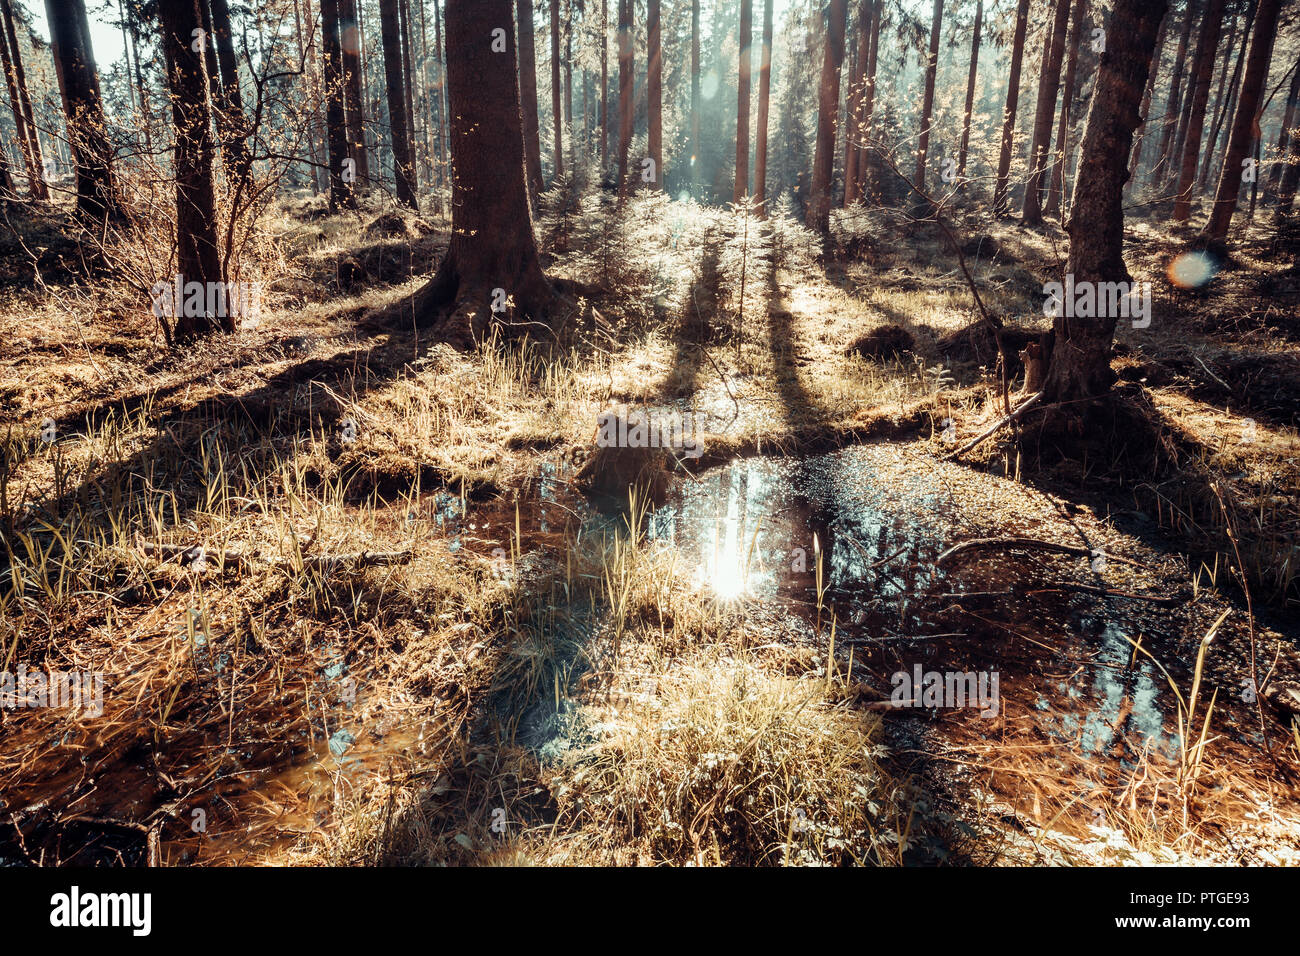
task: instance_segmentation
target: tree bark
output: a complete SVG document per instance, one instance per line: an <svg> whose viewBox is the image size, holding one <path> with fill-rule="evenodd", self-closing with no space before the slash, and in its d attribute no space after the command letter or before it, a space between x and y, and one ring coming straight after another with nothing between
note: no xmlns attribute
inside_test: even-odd
<svg viewBox="0 0 1300 956"><path fill-rule="evenodd" d="M1075 180L1067 229L1071 243L1065 272L1077 283L1129 282L1130 278L1123 259L1123 186L1128 177L1133 133L1141 121L1138 107L1151 63L1158 28L1166 9L1165 0L1116 0L1109 20L1082 144L1082 154ZM1107 394L1115 378L1110 366L1110 351L1117 315L1090 318L1070 317L1063 312L1054 319L1047 372L1043 388L1043 402L1074 402Z"/></svg>
<svg viewBox="0 0 1300 956"><path fill-rule="evenodd" d="M846 209L857 202L861 195L858 154L860 149L860 130L865 82L871 38L871 28L873 16L873 0L861 0L858 8L853 61L847 100L845 140L844 186L844 205Z"/></svg>
<svg viewBox="0 0 1300 956"><path fill-rule="evenodd" d="M752 60L751 56L752 38L752 0L740 0L738 45L739 49L735 171L733 201L740 204L749 194L749 138Z"/></svg>
<svg viewBox="0 0 1300 956"><path fill-rule="evenodd" d="M662 115L662 75L663 69L660 16L660 0L648 0L647 11L648 45L648 147L653 166L655 188L662 188L663 180Z"/></svg>
<svg viewBox="0 0 1300 956"><path fill-rule="evenodd" d="M824 233L828 230L830 209L841 72L844 57L847 13L847 0L830 0L828 7L829 16L819 90L819 110L810 199L807 211L807 223L810 228Z"/></svg>
<svg viewBox="0 0 1300 956"><path fill-rule="evenodd" d="M47 21L51 34L51 47L60 87L77 181L77 217L87 224L121 220L123 213L112 170L112 149L108 141L99 84L90 41L84 0L46 0Z"/></svg>
<svg viewBox="0 0 1300 956"><path fill-rule="evenodd" d="M700 19L700 0L691 0L691 47L690 78L691 82L690 101L691 169L691 179L693 187L698 185L699 180L700 134L700 48L699 41Z"/></svg>
<svg viewBox="0 0 1300 956"><path fill-rule="evenodd" d="M868 159L869 154L867 144L869 139L873 115L876 84L879 38L884 0L874 0L871 13L871 31L864 87L861 105L861 117L857 134L859 145L855 153L857 164L856 180L859 195L865 197L867 193Z"/></svg>
<svg viewBox="0 0 1300 956"><path fill-rule="evenodd" d="M1150 110L1164 47L1168 34L1171 16L1167 13L1162 21L1157 37L1152 63L1140 108L1142 122L1137 131L1130 168L1130 177L1125 189L1131 189L1140 176L1141 163L1144 145L1147 139L1146 135L1151 126L1151 115ZM1077 42L1077 38L1072 38L1072 42Z"/></svg>
<svg viewBox="0 0 1300 956"><path fill-rule="evenodd" d="M246 186L251 175L251 160L246 137L248 133L243 107L238 67L233 42L230 14L227 0L211 0L212 27L215 39L216 55L221 77L221 98L217 103L219 120L224 130L223 154L228 172L232 174L232 180Z"/></svg>
<svg viewBox="0 0 1300 956"><path fill-rule="evenodd" d="M924 190L934 99L943 10L943 0L934 0L929 49L927 60L915 175L913 181L918 190ZM1063 3L1068 0L1057 0Z"/></svg>
<svg viewBox="0 0 1300 956"><path fill-rule="evenodd" d="M1163 118L1163 131L1156 161L1151 170L1149 182L1162 184L1167 177L1172 142L1181 112L1181 99L1184 68L1192 27L1198 8L1198 0L1188 0L1179 41L1176 51L1170 89Z"/></svg>
<svg viewBox="0 0 1300 956"><path fill-rule="evenodd" d="M770 100L773 29L773 0L765 0L759 78L759 97L756 134L755 199L761 216L766 217L768 211L766 206L767 198L766 186L768 157L768 129Z"/></svg>
<svg viewBox="0 0 1300 956"><path fill-rule="evenodd" d="M369 184L370 176L364 126L364 108L363 79L361 63L361 31L357 16L357 0L337 0L340 18L340 37L347 103L346 112L346 128L349 145L349 155L354 159L357 182Z"/></svg>
<svg viewBox="0 0 1300 956"><path fill-rule="evenodd" d="M402 60L398 0L379 0L381 33L388 110L393 149L397 200L412 209L418 209L416 174L411 153L408 125L407 96L405 88L405 72Z"/></svg>
<svg viewBox="0 0 1300 956"><path fill-rule="evenodd" d="M493 309L504 295L511 302L499 312L507 331L533 332L557 315L555 292L541 270L534 238L524 170L523 139L513 31L507 30L507 52L492 52L492 31L511 22L512 0L447 0L446 23L451 130L452 228L448 250L432 280L397 310L421 322L436 321L439 337L459 346L482 340L491 325Z"/></svg>
<svg viewBox="0 0 1300 956"><path fill-rule="evenodd" d="M1039 226L1043 223L1041 200L1047 160L1049 155L1052 126L1056 111L1056 104L1061 78L1061 68L1067 31L1070 0L1056 0L1054 16L1048 37L1048 44L1040 73L1030 154L1030 170L1022 207L1024 225Z"/></svg>
<svg viewBox="0 0 1300 956"><path fill-rule="evenodd" d="M559 0L550 0L551 87L552 101L554 182L564 177L562 88L561 84L560 61Z"/></svg>
<svg viewBox="0 0 1300 956"><path fill-rule="evenodd" d="M1292 132L1296 126L1298 111L1300 111L1300 62L1292 67L1292 77L1287 97L1283 119L1280 125L1277 146L1278 160L1273 166L1270 172L1266 196L1271 203L1276 203L1280 186L1296 139Z"/></svg>
<svg viewBox="0 0 1300 956"><path fill-rule="evenodd" d="M1208 115L1212 117L1210 133L1203 149L1199 167L1200 171L1196 185L1197 191L1204 192L1208 179L1211 162L1221 127L1229 84L1229 70L1234 69L1234 80L1237 74L1233 65L1234 58L1239 64L1242 58L1233 54L1240 47L1244 47L1245 43L1238 44L1237 39L1241 28L1242 16L1240 10L1232 21L1232 25L1226 41L1224 61L1215 90L1215 99Z"/></svg>
<svg viewBox="0 0 1300 956"><path fill-rule="evenodd" d="M330 175L330 210L355 209L357 205L355 186L357 167L356 159L350 155L346 117L345 86L338 6L339 0L320 0L324 54L323 67L327 101L326 120Z"/></svg>
<svg viewBox="0 0 1300 956"><path fill-rule="evenodd" d="M178 277L182 287L196 281L205 289L205 310L196 316L177 302L173 341L182 343L215 331L235 332L236 314L227 302L218 243L213 170L214 147L210 110L210 87L205 74L205 57L193 49L193 32L202 23L196 0L160 0L158 7L175 134L176 221ZM223 284L223 294L217 298L206 294L210 284ZM206 311L207 302L215 306L215 312Z"/></svg>
<svg viewBox="0 0 1300 956"><path fill-rule="evenodd" d="M1068 44L1069 51L1062 92L1062 102L1050 179L1046 212L1050 215L1061 216L1061 203L1064 191L1065 170L1068 158L1069 137L1075 89L1075 84L1083 24L1088 12L1088 0L1076 0L1073 13ZM1147 94L1143 101L1143 117L1145 117L1152 83L1148 80ZM1158 38L1154 63L1158 63L1160 42ZM1155 68L1154 64L1150 72L1154 75ZM1162 19L1161 34L1165 23Z"/></svg>
<svg viewBox="0 0 1300 956"><path fill-rule="evenodd" d="M44 168L39 133L35 124L22 56L15 27L11 0L1 0L0 7L3 11L5 42L4 47L8 52L4 66L22 158L28 179L31 198L38 201L49 200L48 187L44 179Z"/></svg>
<svg viewBox="0 0 1300 956"><path fill-rule="evenodd" d="M1011 160L1019 95L1020 79L1027 24L1029 0L1019 0L1017 10L1008 80L1006 103L1004 109L1002 134L993 201L995 215L1004 216L1009 210L1008 194Z"/></svg>
<svg viewBox="0 0 1300 956"><path fill-rule="evenodd" d="M1236 206L1243 173L1243 162L1259 130L1259 120L1273 39L1276 31L1280 8L1280 0L1260 0L1230 140L1215 199L1203 235L1212 240L1225 241Z"/></svg>
<svg viewBox="0 0 1300 956"><path fill-rule="evenodd" d="M972 121L983 17L983 0L977 0L977 5L974 24L965 103L964 107L962 132L959 149L958 168L958 176L964 178L967 166L970 129Z"/></svg>
<svg viewBox="0 0 1300 956"><path fill-rule="evenodd" d="M1206 111L1220 37L1225 0L1209 0L1194 59L1194 85L1190 99L1190 114L1184 141L1172 220L1184 224L1189 219L1192 194L1195 183Z"/></svg>
<svg viewBox="0 0 1300 956"><path fill-rule="evenodd" d="M626 195L629 187L628 176L628 160L633 131L633 53L634 47L632 31L632 0L619 0L618 40L619 124L618 159L618 190L620 198Z"/></svg>
<svg viewBox="0 0 1300 956"><path fill-rule="evenodd" d="M535 31L532 0L517 0L518 42L520 65L520 86L522 119L528 184L532 195L536 196L542 189L543 183L540 155L540 128L535 55Z"/></svg>

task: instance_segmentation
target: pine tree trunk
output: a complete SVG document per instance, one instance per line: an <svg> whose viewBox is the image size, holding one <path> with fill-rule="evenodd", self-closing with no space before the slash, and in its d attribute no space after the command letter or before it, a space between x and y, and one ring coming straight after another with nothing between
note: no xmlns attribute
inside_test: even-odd
<svg viewBox="0 0 1300 956"><path fill-rule="evenodd" d="M1227 151L1227 142L1231 134L1231 118L1235 115L1236 105L1240 89L1240 82L1255 16L1258 7L1257 0L1251 0L1248 4L1247 16L1238 50L1238 54L1229 85L1229 94L1226 106L1220 119L1223 134L1214 136L1207 152L1205 168L1202 173L1202 178L1207 185L1210 180L1216 181L1222 167L1221 158Z"/></svg>
<svg viewBox="0 0 1300 956"><path fill-rule="evenodd" d="M330 210L355 209L357 205L355 186L357 167L355 158L350 155L346 118L345 86L338 6L339 0L320 0L324 54L324 76L327 100L326 119L330 174Z"/></svg>
<svg viewBox="0 0 1300 956"><path fill-rule="evenodd" d="M498 316L508 330L535 335L537 325L558 318L556 294L541 270L534 238L525 176L514 31L507 29L507 52L492 52L492 30L511 23L513 0L448 0L446 8L447 78L451 132L452 229L448 250L432 281L395 310L419 322L434 322L440 338L462 346L482 340L489 330L495 305L504 305Z"/></svg>
<svg viewBox="0 0 1300 956"><path fill-rule="evenodd" d="M943 8L943 0L934 0L929 50L927 60L915 175L913 181L918 190L924 190L935 90L935 84L941 32Z"/></svg>
<svg viewBox="0 0 1300 956"><path fill-rule="evenodd" d="M662 188L663 180L662 115L662 70L663 66L661 42L660 0L648 0L647 11L648 44L648 148L653 167L655 188Z"/></svg>
<svg viewBox="0 0 1300 956"><path fill-rule="evenodd" d="M1140 122L1139 106L1154 51L1156 35L1166 8L1165 0L1116 0L1108 25L1082 143L1082 153L1074 184L1067 230L1071 240L1065 272L1076 282L1105 283L1130 281L1123 257L1123 186L1128 177L1133 134ZM1062 315L1054 319L1047 373L1043 386L1045 403L1071 403L1104 395L1116 379L1110 365L1111 344L1118 316L1083 318Z"/></svg>
<svg viewBox="0 0 1300 956"><path fill-rule="evenodd" d="M1195 183L1206 111L1220 37L1225 0L1209 0L1201 31L1198 39L1193 78L1194 85L1190 99L1190 114L1184 141L1172 220L1183 224L1189 220L1192 194Z"/></svg>
<svg viewBox="0 0 1300 956"><path fill-rule="evenodd" d="M1228 78L1229 70L1233 68L1234 53L1242 44L1237 43L1241 25L1241 16L1239 12L1233 19L1231 28L1226 43L1224 60L1216 88L1214 103L1208 115L1212 116L1210 134L1205 144L1199 166L1200 172L1197 179L1196 187L1199 192L1204 192L1208 178L1212 157L1224 114L1224 106L1229 83ZM1240 56L1234 58L1240 63Z"/></svg>
<svg viewBox="0 0 1300 956"><path fill-rule="evenodd" d="M412 209L418 209L416 176L410 146L405 76L400 49L399 0L379 0L381 35L387 99L393 149L397 200Z"/></svg>
<svg viewBox="0 0 1300 956"><path fill-rule="evenodd" d="M1150 108L1171 18L1168 13L1162 21L1157 37L1152 63L1140 108L1142 122L1137 131L1130 168L1130 177L1125 189L1131 189L1139 178L1144 144L1147 139L1146 135L1151 126L1151 118ZM1072 43L1078 39L1072 34Z"/></svg>
<svg viewBox="0 0 1300 956"><path fill-rule="evenodd" d="M699 41L700 19L700 0L691 0L691 47L690 78L691 82L690 103L691 167L691 179L693 187L698 185L700 166L700 45ZM695 188L691 193L695 196Z"/></svg>
<svg viewBox="0 0 1300 956"><path fill-rule="evenodd" d="M1047 161L1049 156L1051 135L1061 77L1061 67L1065 45L1070 0L1056 0L1054 15L1048 36L1048 43L1040 73L1030 153L1030 170L1023 202L1023 223L1029 226L1040 226L1043 222L1041 200Z"/></svg>
<svg viewBox="0 0 1300 956"><path fill-rule="evenodd" d="M963 119L962 133L959 147L958 176L964 178L967 166L970 131L974 104L983 16L983 0L977 0L977 5L974 25Z"/></svg>
<svg viewBox="0 0 1300 956"><path fill-rule="evenodd" d="M749 139L751 86L752 0L740 0L738 48L739 46L735 174L733 201L740 204L749 194Z"/></svg>
<svg viewBox="0 0 1300 956"><path fill-rule="evenodd" d="M765 0L759 79L759 95L756 136L755 199L761 216L766 217L768 213L766 185L768 158L768 130L770 99L773 32L773 0Z"/></svg>
<svg viewBox="0 0 1300 956"><path fill-rule="evenodd" d="M222 96L218 103L220 120L224 127L223 153L233 180L246 186L251 175L251 159L246 137L248 132L244 114L237 61L234 49L228 0L211 0L212 22L216 48L216 57L220 71Z"/></svg>
<svg viewBox="0 0 1300 956"><path fill-rule="evenodd" d="M619 127L618 154L618 191L620 197L626 196L629 187L628 176L629 153L633 132L633 65L632 0L619 0L618 41Z"/></svg>
<svg viewBox="0 0 1300 956"><path fill-rule="evenodd" d="M1026 34L1029 0L1019 0L1017 10L1008 80L1006 103L1004 109L1002 134L993 201L995 215L1004 216L1009 210L1008 194L1010 169L1019 96L1020 78Z"/></svg>
<svg viewBox="0 0 1300 956"><path fill-rule="evenodd" d="M561 84L560 61L559 0L550 0L551 87L552 101L554 182L564 177L562 88Z"/></svg>
<svg viewBox="0 0 1300 956"><path fill-rule="evenodd" d="M1181 113L1181 102L1183 75L1192 27L1197 15L1198 0L1187 0L1179 42L1176 51L1170 89L1163 118L1163 132L1156 161L1151 170L1150 183L1162 183L1166 180L1171 157L1172 142Z"/></svg>
<svg viewBox="0 0 1300 956"><path fill-rule="evenodd" d="M521 106L528 184L533 197L541 191L543 183L540 155L540 131L535 52L535 32L532 0L517 0L518 40L520 71Z"/></svg>
<svg viewBox="0 0 1300 956"><path fill-rule="evenodd" d="M346 94L346 132L349 144L349 155L354 159L357 183L369 184L370 176L364 128L365 116L361 59L361 29L357 17L357 0L337 0L340 18L340 37Z"/></svg>
<svg viewBox="0 0 1300 956"><path fill-rule="evenodd" d="M77 215L84 223L93 224L120 220L123 213L114 180L111 163L112 150L108 141L99 84L92 51L88 41L89 29L83 0L46 0L47 21L51 34L51 47L60 87L77 178Z"/></svg>
<svg viewBox="0 0 1300 956"><path fill-rule="evenodd" d="M33 200L44 201L49 199L48 187L44 179L43 157L38 131L35 124L22 56L15 29L11 0L1 0L0 7L3 11L4 28L8 58L5 64L5 70L16 127L19 135L22 158L29 182L29 192Z"/></svg>
<svg viewBox="0 0 1300 956"><path fill-rule="evenodd" d="M237 318L224 297L208 297L206 291L213 284L225 283L218 244L213 166L214 146L211 128L210 90L205 73L205 57L193 50L192 36L201 21L196 0L160 0L158 7L175 134L176 224L178 276L183 287L195 281L205 288L205 300L216 306L215 313L204 310L200 315L189 315L190 309L178 307L172 341L181 343L215 331L235 332Z"/></svg>
<svg viewBox="0 0 1300 956"><path fill-rule="evenodd" d="M879 38L881 27L883 0L874 0L871 13L871 33L861 108L861 117L858 134L859 146L856 152L857 168L856 178L859 195L866 197L868 186L868 148L866 144L869 140L873 115L876 84Z"/></svg>
<svg viewBox="0 0 1300 956"><path fill-rule="evenodd" d="M418 192L418 166L416 144L417 140L414 107L416 89L413 78L413 43L414 33L410 10L410 0L399 0L399 15L401 31L403 86L411 183L413 195Z"/></svg>
<svg viewBox="0 0 1300 956"><path fill-rule="evenodd" d="M807 225L811 228L824 233L828 230L836 136L841 71L844 57L847 13L847 0L830 0L828 7L829 16L819 90L819 110L810 199L807 211Z"/></svg>
<svg viewBox="0 0 1300 956"><path fill-rule="evenodd" d="M1243 171L1243 163L1252 145L1258 125L1273 39L1276 31L1281 0L1260 0L1245 70L1228 149L1209 219L1202 235L1212 240L1225 241L1236 208Z"/></svg>
<svg viewBox="0 0 1300 956"><path fill-rule="evenodd" d="M1279 128L1279 134L1276 149L1279 159L1272 167L1268 180L1266 197L1270 203L1276 203L1279 188L1295 137L1292 132L1297 123L1297 112L1300 107L1300 62L1292 66L1292 75L1283 118Z"/></svg>
<svg viewBox="0 0 1300 956"><path fill-rule="evenodd" d="M1069 53L1062 91L1062 100L1049 186L1046 210L1049 215L1060 216L1066 166L1068 157L1070 125L1075 91L1075 83L1084 21L1088 10L1087 0L1076 0L1073 13L1068 44ZM1147 86L1147 93L1143 101L1143 114L1145 118L1152 84L1149 79ZM1158 63L1160 42L1158 38L1154 63ZM1156 70L1154 65L1151 71L1153 76ZM1165 26L1162 20L1161 32ZM1144 126L1139 128L1139 136Z"/></svg>

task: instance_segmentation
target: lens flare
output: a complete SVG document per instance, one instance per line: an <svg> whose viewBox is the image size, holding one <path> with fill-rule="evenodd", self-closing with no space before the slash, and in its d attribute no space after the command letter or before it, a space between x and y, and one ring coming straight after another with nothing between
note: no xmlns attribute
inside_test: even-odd
<svg viewBox="0 0 1300 956"><path fill-rule="evenodd" d="M1181 289L1194 289L1205 285L1214 277L1218 270L1217 262L1211 255L1202 251L1181 253L1171 261L1167 269L1167 276L1172 284Z"/></svg>

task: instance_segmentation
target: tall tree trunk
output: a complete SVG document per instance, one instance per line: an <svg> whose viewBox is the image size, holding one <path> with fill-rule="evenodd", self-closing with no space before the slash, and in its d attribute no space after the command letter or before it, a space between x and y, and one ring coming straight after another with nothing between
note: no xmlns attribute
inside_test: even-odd
<svg viewBox="0 0 1300 956"><path fill-rule="evenodd" d="M327 100L326 119L330 174L330 209L355 209L357 205L355 186L358 163L349 148L345 101L345 83L338 6L339 0L320 0L324 54L324 76Z"/></svg>
<svg viewBox="0 0 1300 956"><path fill-rule="evenodd" d="M1214 164L1204 175L1208 176L1207 183L1211 180L1217 183L1217 179L1222 169L1222 156L1226 154L1231 132L1231 121L1235 114L1241 86L1240 81L1249 47L1249 40L1258 6L1257 0L1249 0L1247 18L1242 37L1242 41L1238 49L1238 55L1230 84L1229 96L1222 119L1223 125L1221 136L1216 136L1208 152L1207 165Z"/></svg>
<svg viewBox="0 0 1300 956"><path fill-rule="evenodd" d="M691 171L692 191L693 197L700 178L700 20L700 0L691 0L691 28L690 79L691 83L690 98Z"/></svg>
<svg viewBox="0 0 1300 956"><path fill-rule="evenodd" d="M439 0L434 0L435 52L437 75L435 83L436 96L434 105L437 128L437 143L439 170L439 184L446 183L448 169L449 125L447 120L446 57L446 48L443 41L442 18ZM441 200L438 200L439 212L442 211Z"/></svg>
<svg viewBox="0 0 1300 956"><path fill-rule="evenodd" d="M1001 142L994 192L994 213L999 216L1005 215L1009 208L1008 197L1009 177L1019 96L1020 78L1027 24L1029 0L1019 0L1017 10L1008 80L1006 103L1004 109Z"/></svg>
<svg viewBox="0 0 1300 956"><path fill-rule="evenodd" d="M609 117L608 108L608 87L609 83L608 70L608 0L601 0L601 32L600 55L601 79L600 110L600 149L602 178L607 174L608 166Z"/></svg>
<svg viewBox="0 0 1300 956"><path fill-rule="evenodd" d="M27 121L19 86L22 74L21 59L8 0L3 1L4 30L0 37L0 64L3 68L12 110L20 155L28 180L30 197L35 200L48 199L48 192L43 177L43 169L39 158L39 139L35 126ZM13 195L12 183L9 194Z"/></svg>
<svg viewBox="0 0 1300 956"><path fill-rule="evenodd" d="M967 88L964 108L962 133L959 147L958 176L964 178L967 166L970 131L973 112L983 17L983 0L977 0L977 4L968 72Z"/></svg>
<svg viewBox="0 0 1300 956"><path fill-rule="evenodd" d="M1168 169L1171 162L1172 143L1181 114L1181 104L1183 75L1192 27L1197 17L1198 0L1187 0L1179 42L1176 51L1170 89L1163 118L1163 131L1156 161L1151 170L1150 183L1163 183L1168 177Z"/></svg>
<svg viewBox="0 0 1300 956"><path fill-rule="evenodd" d="M554 175L553 183L564 177L563 138L563 120L561 74L560 68L561 56L560 49L559 0L550 0L551 79L552 113L554 140L553 153Z"/></svg>
<svg viewBox="0 0 1300 956"><path fill-rule="evenodd" d="M233 42L230 13L227 0L211 0L212 22L215 40L216 55L221 77L221 99L218 103L220 121L224 124L225 136L222 148L227 170L234 181L247 185L251 172L251 160L246 137L248 132L243 108L238 67Z"/></svg>
<svg viewBox="0 0 1300 956"><path fill-rule="evenodd" d="M861 117L858 127L857 135L859 146L856 151L857 171L856 175L858 194L864 197L867 193L869 168L868 161L869 154L867 144L869 140L873 115L877 72L878 50L884 0L874 0L871 12L871 31L861 108Z"/></svg>
<svg viewBox="0 0 1300 956"><path fill-rule="evenodd" d="M662 78L663 66L661 42L660 0L648 0L647 11L648 45L648 147L653 167L655 188L662 188L663 180L662 115Z"/></svg>
<svg viewBox="0 0 1300 956"><path fill-rule="evenodd" d="M1287 96L1283 119L1280 125L1276 150L1279 158L1270 171L1266 195L1270 202L1276 202L1278 192L1295 138L1293 132L1297 123L1297 114L1300 109L1300 62L1292 66L1291 81Z"/></svg>
<svg viewBox="0 0 1300 956"><path fill-rule="evenodd" d="M1151 64L1157 31L1166 9L1166 0L1116 0L1108 24L1082 144L1082 153L1073 189L1068 227L1070 242L1066 271L1076 284L1126 282L1131 280L1123 259L1123 186L1128 177L1133 133L1140 122L1139 104ZM1043 387L1045 402L1074 402L1106 394L1116 378L1110 367L1110 353L1117 315L1088 318L1062 315L1054 319L1048 367Z"/></svg>
<svg viewBox="0 0 1300 956"><path fill-rule="evenodd" d="M1289 137L1287 153L1283 154L1282 171L1276 192L1275 213L1279 222L1289 215L1300 178L1300 138L1299 131L1294 124ZM1293 124L1300 123L1300 102L1294 102L1295 109L1291 111ZM1300 77L1300 65L1298 63L1292 85L1292 95L1297 93L1297 77Z"/></svg>
<svg viewBox="0 0 1300 956"><path fill-rule="evenodd" d="M768 156L768 128L770 101L772 48L773 36L773 0L765 0L759 76L759 95L756 136L755 199L761 216L766 217L768 212L766 205L767 198L766 187Z"/></svg>
<svg viewBox="0 0 1300 956"><path fill-rule="evenodd" d="M1151 125L1151 104L1162 58L1165 41L1167 38L1172 17L1168 12L1162 20L1158 33L1152 63L1140 108L1142 121L1137 130L1130 167L1130 177L1126 185L1126 190L1132 189L1140 176L1143 151ZM1077 42L1077 37L1072 33L1071 44Z"/></svg>
<svg viewBox="0 0 1300 956"><path fill-rule="evenodd" d="M340 17L340 37L346 94L346 128L350 151L349 155L354 159L357 181L361 183L369 183L370 177L364 128L365 116L361 59L361 27L357 15L358 0L337 0Z"/></svg>
<svg viewBox="0 0 1300 956"><path fill-rule="evenodd" d="M414 33L410 9L410 0L399 0L399 14L401 34L403 84L408 142L408 149L410 156L411 182L413 192L417 189L418 173L415 115L414 111L415 91L413 64L413 45Z"/></svg>
<svg viewBox="0 0 1300 956"><path fill-rule="evenodd" d="M875 15L874 0L862 0L858 7L858 30L853 43L854 50L853 71L849 78L849 102L844 131L844 205L846 209L862 198L862 180L858 177L863 165L858 157L862 150L862 102L866 93L867 77L867 64L871 57L871 25Z"/></svg>
<svg viewBox="0 0 1300 956"><path fill-rule="evenodd" d="M847 13L847 0L830 0L828 7L829 16L819 90L818 124L812 175L810 200L807 211L807 223L810 228L823 232L828 231L836 136L836 124L839 106L840 76L844 57Z"/></svg>
<svg viewBox="0 0 1300 956"><path fill-rule="evenodd" d="M1030 170L1023 202L1023 223L1029 226L1040 226L1043 222L1041 202L1046 165L1049 154L1052 128L1061 76L1061 67L1065 44L1069 10L1069 0L1056 0L1054 16L1048 36L1048 44L1040 73L1030 154Z"/></svg>
<svg viewBox="0 0 1300 956"><path fill-rule="evenodd" d="M632 32L632 0L619 0L618 40L619 126L618 155L618 189L620 198L628 192L628 158L633 132L633 61L634 39Z"/></svg>
<svg viewBox="0 0 1300 956"><path fill-rule="evenodd" d="M73 160L77 177L77 215L85 224L119 220L123 214L112 171L112 149L108 141L99 84L92 51L88 41L89 29L83 0L46 0L47 21L51 34L51 47L62 96Z"/></svg>
<svg viewBox="0 0 1300 956"><path fill-rule="evenodd" d="M394 158L394 168L398 201L412 209L418 209L416 175L410 145L408 126L407 97L405 86L405 71L402 63L399 0L379 0L381 33L387 99Z"/></svg>
<svg viewBox="0 0 1300 956"><path fill-rule="evenodd" d="M525 318L514 327L533 335L538 324L558 317L556 294L539 267L524 171L523 139L513 30L507 30L507 53L492 52L492 30L511 23L513 0L446 0L446 23L451 131L452 230L447 252L431 282L393 311L421 322L436 321L440 337L461 346L484 338L495 313L506 324Z"/></svg>
<svg viewBox="0 0 1300 956"><path fill-rule="evenodd" d="M1243 163L1257 133L1272 44L1279 16L1280 0L1259 0L1256 19L1228 149L1209 219L1202 233L1211 240L1225 241L1237 203L1243 172Z"/></svg>
<svg viewBox="0 0 1300 956"><path fill-rule="evenodd" d="M914 183L919 190L924 190L934 100L936 75L942 24L943 0L934 0L929 49L926 68L923 100Z"/></svg>
<svg viewBox="0 0 1300 956"><path fill-rule="evenodd" d="M535 53L535 32L532 0L517 0L516 9L518 24L518 45L520 65L520 93L527 176L531 195L535 196L542 190L543 182L540 155L540 132Z"/></svg>
<svg viewBox="0 0 1300 956"><path fill-rule="evenodd" d="M1197 45L1193 78L1194 85L1190 99L1190 114L1184 141L1172 220L1184 224L1189 219L1192 194L1194 188L1206 112L1220 37L1225 0L1209 0Z"/></svg>
<svg viewBox="0 0 1300 956"><path fill-rule="evenodd" d="M190 314L188 294L177 304L173 341L182 342L219 330L232 333L236 327L236 314L224 294L224 277L218 244L213 169L214 146L211 128L210 89L205 72L205 57L193 49L192 37L201 20L196 0L160 0L158 7L175 131L176 213L177 256L179 284L199 283L205 290L205 310L199 315ZM223 284L223 296L207 296L212 284ZM205 311L208 301L215 307L215 312Z"/></svg>
<svg viewBox="0 0 1300 956"><path fill-rule="evenodd" d="M573 32L572 13L573 9L572 0L568 1L566 12L566 18L564 31L565 43L565 54L563 59L565 79L564 114L565 125L569 132L568 143L570 162L570 168L574 162L573 132L574 128L573 118L572 49L572 38Z"/></svg>
<svg viewBox="0 0 1300 956"><path fill-rule="evenodd" d="M1048 193L1047 214L1060 216L1066 166L1068 157L1069 139L1076 76L1083 25L1088 9L1088 0L1075 0L1068 44L1069 51L1062 93L1062 101ZM1143 103L1143 116L1145 118L1152 84L1149 79ZM1158 38L1154 63L1158 63L1160 42ZM1154 76L1155 68L1154 64L1150 72ZM1145 125L1139 128L1139 138ZM1161 34L1166 21L1162 20Z"/></svg>
<svg viewBox="0 0 1300 956"><path fill-rule="evenodd" d="M153 148L152 143L150 102L140 63L138 43L140 33L139 24L135 16L133 7L129 4L126 8L126 14L129 21L129 27L134 65L135 84L138 91L145 141L146 151L152 154Z"/></svg>
<svg viewBox="0 0 1300 956"><path fill-rule="evenodd" d="M1206 142L1196 188L1203 193L1209 180L1224 118L1231 103L1230 92L1237 84L1244 61L1244 55L1248 42L1250 24L1253 20L1253 3L1246 2L1246 31L1242 32L1242 13L1234 19L1212 111L1214 117L1209 138ZM1229 81L1228 73L1230 66L1233 73ZM1236 42L1240 33L1240 43Z"/></svg>
<svg viewBox="0 0 1300 956"><path fill-rule="evenodd" d="M752 0L740 0L738 46L739 50L735 174L733 201L739 203L749 195L749 135L751 90Z"/></svg>

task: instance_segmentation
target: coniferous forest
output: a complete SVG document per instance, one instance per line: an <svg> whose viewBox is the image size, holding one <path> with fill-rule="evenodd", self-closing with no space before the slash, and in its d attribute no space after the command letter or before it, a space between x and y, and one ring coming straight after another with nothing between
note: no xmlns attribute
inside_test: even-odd
<svg viewBox="0 0 1300 956"><path fill-rule="evenodd" d="M467 865L1295 866L1300 858L1300 4L1280 0L100 0L0 0L0 866Z"/></svg>

